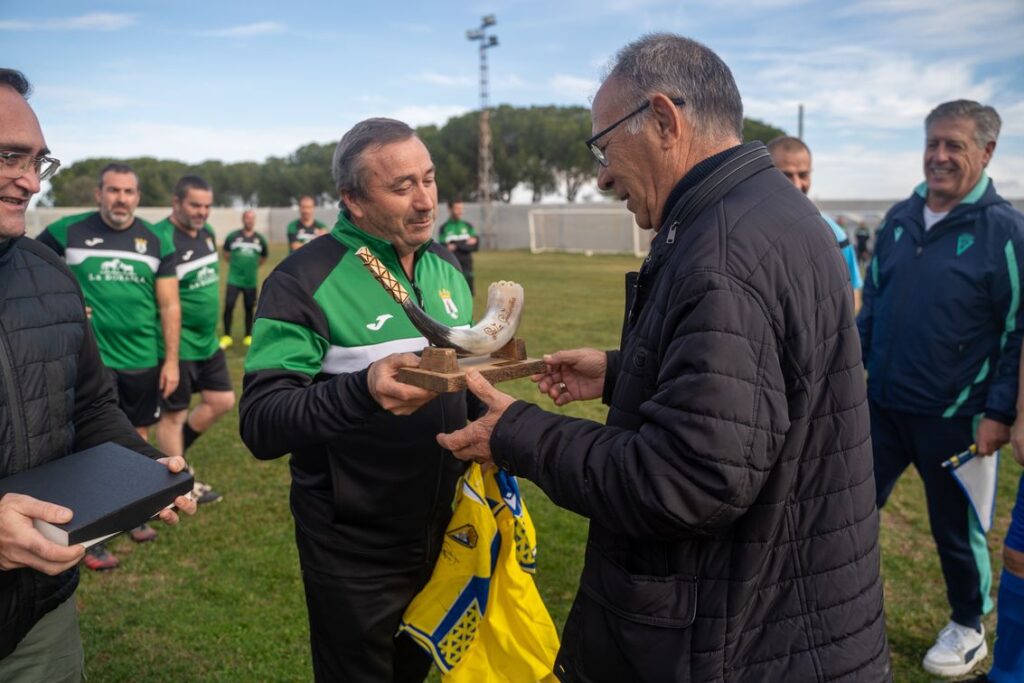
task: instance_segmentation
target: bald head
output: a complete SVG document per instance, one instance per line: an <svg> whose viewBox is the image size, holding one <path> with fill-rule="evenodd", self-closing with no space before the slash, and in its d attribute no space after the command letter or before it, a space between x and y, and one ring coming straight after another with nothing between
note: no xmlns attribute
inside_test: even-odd
<svg viewBox="0 0 1024 683"><path fill-rule="evenodd" d="M807 145L798 138L790 136L779 136L768 142L767 148L776 166L790 181L794 186L801 190L804 194L808 194L811 184L811 153Z"/></svg>

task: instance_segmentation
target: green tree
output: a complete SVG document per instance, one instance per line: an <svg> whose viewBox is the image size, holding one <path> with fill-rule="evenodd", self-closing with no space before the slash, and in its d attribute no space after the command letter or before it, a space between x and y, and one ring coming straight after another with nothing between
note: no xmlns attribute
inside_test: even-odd
<svg viewBox="0 0 1024 683"><path fill-rule="evenodd" d="M756 140L766 143L778 136L787 134L783 130L756 119L744 118L743 133L743 138L744 142L748 142Z"/></svg>

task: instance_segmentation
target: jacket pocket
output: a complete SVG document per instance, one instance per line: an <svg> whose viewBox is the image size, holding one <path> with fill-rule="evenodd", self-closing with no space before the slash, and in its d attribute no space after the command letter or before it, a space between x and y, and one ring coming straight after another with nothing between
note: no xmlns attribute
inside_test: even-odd
<svg viewBox="0 0 1024 683"><path fill-rule="evenodd" d="M689 628L696 618L697 577L683 575L655 576L631 574L591 546L588 551L587 564L581 579L581 587L563 632L563 651L559 653L557 672L562 680L586 682L684 683L701 678L693 674L691 655L694 630Z"/></svg>
<svg viewBox="0 0 1024 683"><path fill-rule="evenodd" d="M594 601L617 616L632 622L665 628L680 629L689 627L696 617L697 577L679 574L660 576L632 574L591 545L585 569L581 578L581 590Z"/></svg>

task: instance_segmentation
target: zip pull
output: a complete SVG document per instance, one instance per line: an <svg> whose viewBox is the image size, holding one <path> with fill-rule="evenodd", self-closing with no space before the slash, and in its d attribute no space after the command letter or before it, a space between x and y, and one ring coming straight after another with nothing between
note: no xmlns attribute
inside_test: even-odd
<svg viewBox="0 0 1024 683"><path fill-rule="evenodd" d="M675 238L676 230L679 224L679 221L673 221L670 227L666 240L666 244L674 244Z"/></svg>

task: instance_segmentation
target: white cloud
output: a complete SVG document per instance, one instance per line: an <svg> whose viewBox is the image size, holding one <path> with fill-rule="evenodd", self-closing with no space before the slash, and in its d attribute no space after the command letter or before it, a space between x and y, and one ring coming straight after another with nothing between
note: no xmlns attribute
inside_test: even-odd
<svg viewBox="0 0 1024 683"><path fill-rule="evenodd" d="M765 65L742 74L739 85L748 115L770 121L793 120L799 103L804 103L806 115L828 121L830 127L863 130L905 130L921 127L925 115L939 102L962 98L989 102L999 90L999 83L994 79L977 80L973 68L961 61L925 61L905 54L848 47L840 47L829 51L763 55L755 63Z"/></svg>
<svg viewBox="0 0 1024 683"><path fill-rule="evenodd" d="M473 77L465 75L442 74L434 72L426 72L412 78L429 84L447 87L468 87L473 85L476 81Z"/></svg>
<svg viewBox="0 0 1024 683"><path fill-rule="evenodd" d="M599 83L594 79L562 74L557 74L549 79L548 84L552 90L556 91L561 98L586 100L594 94L599 87Z"/></svg>
<svg viewBox="0 0 1024 683"><path fill-rule="evenodd" d="M905 49L920 49L935 52L948 52L971 49L971 59L1007 58L1024 54L1024 45L1020 39L1024 29L1024 4L1017 0L974 0L967 2L938 4L932 0L859 0L838 11L839 16L870 19L875 38L899 41Z"/></svg>
<svg viewBox="0 0 1024 683"><path fill-rule="evenodd" d="M126 28L135 24L137 20L134 14L94 12L72 17L61 17L42 20L10 20L0 21L0 30L21 31L48 30L66 30L111 31Z"/></svg>
<svg viewBox="0 0 1024 683"><path fill-rule="evenodd" d="M287 27L279 22L269 21L263 21L218 29L214 29L200 32L201 35L212 37L224 37L231 38L252 37L266 35L279 34L286 31Z"/></svg>

